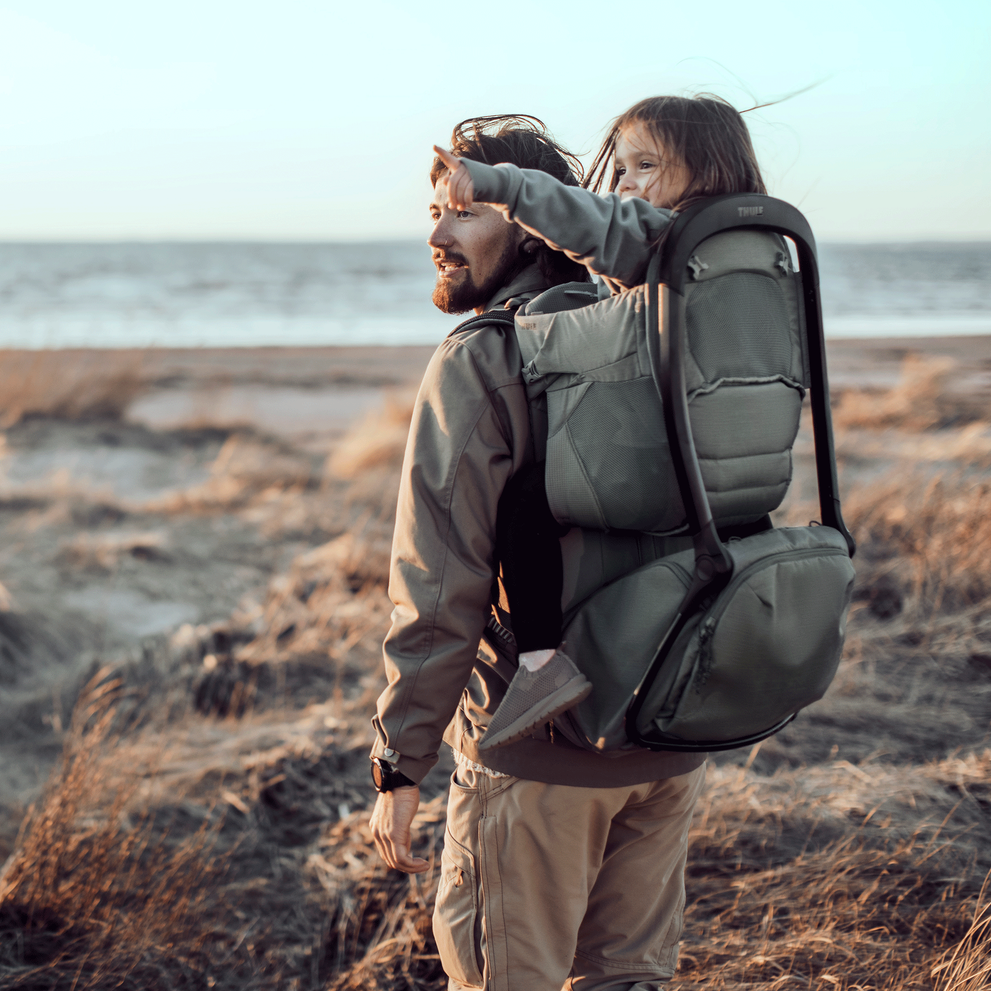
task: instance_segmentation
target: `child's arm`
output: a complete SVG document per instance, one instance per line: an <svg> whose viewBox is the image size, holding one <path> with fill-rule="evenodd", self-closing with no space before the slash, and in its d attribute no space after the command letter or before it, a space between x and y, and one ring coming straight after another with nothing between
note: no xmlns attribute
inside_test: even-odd
<svg viewBox="0 0 991 991"><path fill-rule="evenodd" d="M582 188L567 186L540 170L522 170L508 163L495 166L456 158L440 148L434 148L449 169L448 192L451 209L467 209L473 201L487 203L502 211L508 221L513 221L594 272L628 288L644 281L652 244L670 221L672 211L653 207L643 199L632 198L623 201L615 194L600 196Z"/></svg>

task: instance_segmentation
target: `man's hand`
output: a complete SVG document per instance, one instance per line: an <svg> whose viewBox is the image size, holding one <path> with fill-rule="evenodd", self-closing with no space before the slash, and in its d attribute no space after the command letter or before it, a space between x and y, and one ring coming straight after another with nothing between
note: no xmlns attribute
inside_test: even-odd
<svg viewBox="0 0 991 991"><path fill-rule="evenodd" d="M469 172L460 159L441 147L434 145L433 149L443 163L448 169L450 174L447 181L448 201L448 208L454 210L468 210L474 202L474 196L473 183Z"/></svg>
<svg viewBox="0 0 991 991"><path fill-rule="evenodd" d="M410 833L412 821L418 809L420 795L418 786L396 788L379 794L370 819L370 824L374 840L381 857L390 867L407 873L416 874L426 871L429 865L427 861L418 857L412 857L410 853Z"/></svg>

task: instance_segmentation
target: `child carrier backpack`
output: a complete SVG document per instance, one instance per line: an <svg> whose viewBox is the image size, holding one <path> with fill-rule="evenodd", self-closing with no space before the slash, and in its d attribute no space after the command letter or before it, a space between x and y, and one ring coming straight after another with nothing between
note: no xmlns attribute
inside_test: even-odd
<svg viewBox="0 0 991 991"><path fill-rule="evenodd" d="M711 197L679 214L650 263L646 285L587 306L579 286L551 289L517 312L516 325L533 419L536 456L546 458L546 489L551 510L561 522L593 530L631 530L657 536L681 535L681 550L653 558L592 590L565 613L564 640L570 655L595 686L591 696L554 721L554 730L581 747L608 754L639 746L657 750L711 751L749 745L779 730L826 691L839 663L853 582L854 543L841 518L828 396L815 244L807 222L794 207L765 195ZM792 479L791 453L806 388L810 392L822 524L774 529L768 514L779 506ZM782 234L796 243L799 271L795 272Z"/></svg>

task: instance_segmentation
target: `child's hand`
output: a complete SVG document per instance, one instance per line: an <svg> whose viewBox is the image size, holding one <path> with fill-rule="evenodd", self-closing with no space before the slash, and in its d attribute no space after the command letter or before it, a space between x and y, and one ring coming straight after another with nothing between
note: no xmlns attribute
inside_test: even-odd
<svg viewBox="0 0 991 991"><path fill-rule="evenodd" d="M462 164L461 160L446 150L434 145L433 149L450 173L447 181L448 199L448 207L453 210L465 210L470 208L474 201L473 183L467 168Z"/></svg>

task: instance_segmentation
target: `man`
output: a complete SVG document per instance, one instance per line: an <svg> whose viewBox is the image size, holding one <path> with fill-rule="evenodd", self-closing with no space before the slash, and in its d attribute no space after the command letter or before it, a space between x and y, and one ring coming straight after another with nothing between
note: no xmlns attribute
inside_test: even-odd
<svg viewBox="0 0 991 991"><path fill-rule="evenodd" d="M508 480L532 459L528 411L515 333L493 316L445 339L429 365L416 402L401 483L390 585L395 611L384 649L389 685L379 699L372 773L380 792L372 817L372 831L388 865L414 874L427 870L427 862L410 854L410 825L419 803L419 783L436 761L441 738L452 746L458 766L452 784L434 930L450 989L484 988L488 991L649 991L673 975L682 920L687 829L705 771L701 756L638 751L605 757L572 747L546 726L525 739L481 755L477 746L512 674L512 639L498 586L495 554L497 507ZM432 300L445 312L499 313L512 310L554 284L587 277L581 269L485 205L457 212L448 207L446 170L438 159L431 171L433 232L428 240L439 276ZM457 157L540 169L575 185L568 158L530 118L487 118L457 127L452 146ZM581 530L566 537L565 583L581 562Z"/></svg>

